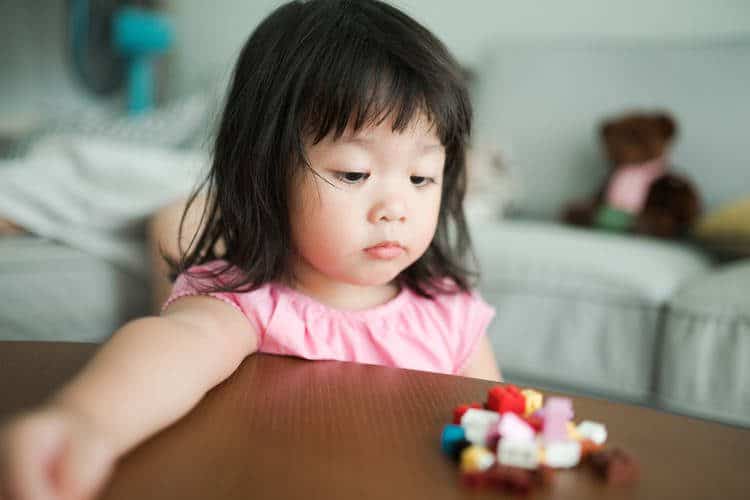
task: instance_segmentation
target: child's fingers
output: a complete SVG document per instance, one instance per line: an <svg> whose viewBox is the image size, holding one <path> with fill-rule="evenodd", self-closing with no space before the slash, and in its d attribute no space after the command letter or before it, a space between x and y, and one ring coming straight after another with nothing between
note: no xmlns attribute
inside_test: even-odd
<svg viewBox="0 0 750 500"><path fill-rule="evenodd" d="M4 456L5 488L12 500L51 500L59 498L57 494L47 472L51 462L58 456L63 434L59 422L41 415L34 415L17 420L4 434L2 455Z"/></svg>
<svg viewBox="0 0 750 500"><path fill-rule="evenodd" d="M86 440L81 442L77 442L66 450L65 459L61 462L60 477L60 486L64 498L79 499L90 499L101 489L109 475L114 461L111 450L100 441Z"/></svg>

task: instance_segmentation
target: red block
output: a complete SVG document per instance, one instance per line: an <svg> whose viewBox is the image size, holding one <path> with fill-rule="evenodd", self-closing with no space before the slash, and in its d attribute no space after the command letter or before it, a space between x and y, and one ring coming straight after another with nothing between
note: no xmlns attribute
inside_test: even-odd
<svg viewBox="0 0 750 500"><path fill-rule="evenodd" d="M604 449L604 445L599 445L588 439L582 439L581 442L581 462L589 458L589 456L596 452L602 451Z"/></svg>
<svg viewBox="0 0 750 500"><path fill-rule="evenodd" d="M481 489L489 485L489 476L485 472L481 471L477 471L473 472L461 472L461 479L464 486L474 489Z"/></svg>
<svg viewBox="0 0 750 500"><path fill-rule="evenodd" d="M629 484L635 482L639 479L640 471L640 467L633 457L623 450L618 448L608 450L598 451L590 454L588 462L593 468L596 473L610 484Z"/></svg>
<svg viewBox="0 0 750 500"><path fill-rule="evenodd" d="M536 469L532 470L531 476L533 484L543 487L549 486L553 484L555 476L555 470L552 468L545 465L539 465Z"/></svg>
<svg viewBox="0 0 750 500"><path fill-rule="evenodd" d="M544 423L543 419L538 416L532 415L528 417L522 417L522 419L534 429L534 431L538 433L542 431Z"/></svg>
<svg viewBox="0 0 750 500"><path fill-rule="evenodd" d="M460 425L462 417L469 408L484 409L480 403L473 403L471 404L464 404L459 406L454 409L453 420L453 424Z"/></svg>
<svg viewBox="0 0 750 500"><path fill-rule="evenodd" d="M487 408L501 413L512 412L517 414L523 416L525 411L525 397L515 385L506 385L504 386L496 386L489 390L488 395Z"/></svg>
<svg viewBox="0 0 750 500"><path fill-rule="evenodd" d="M492 431L487 437L485 445L489 450L496 454L499 443L501 437L498 431Z"/></svg>
<svg viewBox="0 0 750 500"><path fill-rule="evenodd" d="M532 471L520 468L498 464L496 464L486 472L489 479L489 484L500 491L519 494L527 494L531 489L533 485Z"/></svg>

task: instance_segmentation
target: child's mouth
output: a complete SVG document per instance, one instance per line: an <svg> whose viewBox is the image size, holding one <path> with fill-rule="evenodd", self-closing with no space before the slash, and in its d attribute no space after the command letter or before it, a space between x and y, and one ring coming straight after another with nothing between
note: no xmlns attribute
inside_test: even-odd
<svg viewBox="0 0 750 500"><path fill-rule="evenodd" d="M389 260L400 256L405 250L403 246L396 242L386 241L388 242L383 242L365 249L365 252L370 256L377 259Z"/></svg>

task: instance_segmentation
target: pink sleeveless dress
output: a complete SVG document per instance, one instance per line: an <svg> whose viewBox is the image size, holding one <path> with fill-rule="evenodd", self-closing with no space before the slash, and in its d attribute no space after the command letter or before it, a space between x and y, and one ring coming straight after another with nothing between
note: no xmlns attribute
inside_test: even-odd
<svg viewBox="0 0 750 500"><path fill-rule="evenodd" d="M163 310L170 304L181 297L196 295L209 295L230 305L244 315L259 334L259 352L300 357L312 360L338 360L451 374L462 374L495 312L481 297L477 291L438 295L433 299L424 298L407 288L403 288L396 297L384 304L364 310L341 310L330 307L279 283L268 283L250 292L216 293L207 294L201 291L211 282L182 274L177 279ZM190 270L209 269L224 263L217 261Z"/></svg>

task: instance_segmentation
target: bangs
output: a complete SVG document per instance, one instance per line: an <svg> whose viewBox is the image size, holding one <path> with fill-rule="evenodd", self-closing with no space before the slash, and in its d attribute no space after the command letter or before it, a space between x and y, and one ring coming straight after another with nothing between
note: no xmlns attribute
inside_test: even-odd
<svg viewBox="0 0 750 500"><path fill-rule="evenodd" d="M471 113L462 74L456 71L455 63L436 56L442 52L433 50L416 40L412 44L377 38L380 31L363 16L353 19L342 16L330 31L312 36L307 40L315 40L310 61L297 76L302 87L297 126L301 134L317 143L330 134L337 140L349 128L358 131L365 127L380 125L387 118L393 119L393 131L403 132L416 119L427 119L443 145L448 146L467 137L470 130Z"/></svg>

